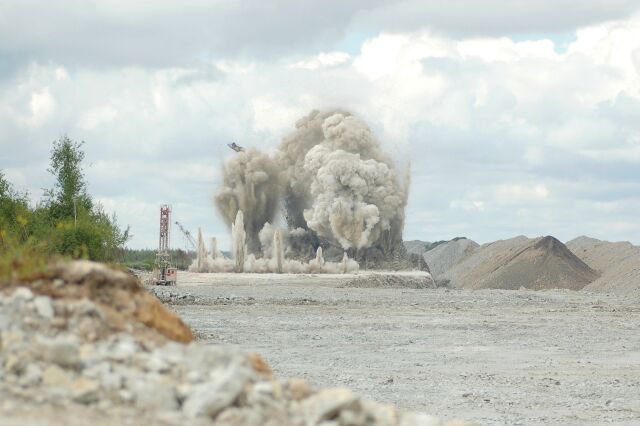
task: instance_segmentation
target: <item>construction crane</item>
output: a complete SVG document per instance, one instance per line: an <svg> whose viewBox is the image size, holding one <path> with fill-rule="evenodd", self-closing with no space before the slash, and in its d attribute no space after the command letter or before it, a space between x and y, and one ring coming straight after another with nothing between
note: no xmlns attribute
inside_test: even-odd
<svg viewBox="0 0 640 426"><path fill-rule="evenodd" d="M194 239L190 232L186 229L177 221L175 221L175 223L183 234L193 249L193 250L197 250L196 244Z"/></svg>
<svg viewBox="0 0 640 426"><path fill-rule="evenodd" d="M171 207L165 204L160 206L160 220L159 243L153 274L153 282L157 285L175 285L177 281L177 268L171 266L171 258L169 250L170 234L170 223Z"/></svg>

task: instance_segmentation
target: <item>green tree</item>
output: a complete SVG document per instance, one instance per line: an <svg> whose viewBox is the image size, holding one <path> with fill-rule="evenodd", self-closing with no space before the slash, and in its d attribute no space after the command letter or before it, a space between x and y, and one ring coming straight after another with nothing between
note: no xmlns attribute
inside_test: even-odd
<svg viewBox="0 0 640 426"><path fill-rule="evenodd" d="M76 218L79 210L90 212L93 206L92 200L87 193L87 187L84 176L82 165L85 155L82 149L84 142L74 142L65 135L53 143L51 155L49 172L55 176L56 180L54 188L44 192L47 198L50 217L54 220Z"/></svg>
<svg viewBox="0 0 640 426"><path fill-rule="evenodd" d="M100 204L94 202L88 193L82 167L85 154L82 149L84 143L77 143L65 136L53 143L49 172L56 177L55 187L45 192L45 200L34 207L30 207L28 193L16 191L0 169L0 281L10 279L16 274L27 276L41 270L51 258L65 257L84 258L100 261L117 261L123 258L124 245L129 238L129 229L122 231L118 225L115 215L108 215Z"/></svg>
<svg viewBox="0 0 640 426"><path fill-rule="evenodd" d="M112 261L116 260L121 253L124 243L129 239L129 228L122 232L117 223L115 215L111 217L105 213L101 205L95 204L87 192L87 186L84 175L82 165L85 155L82 149L84 142L74 142L65 135L53 143L49 171L56 177L55 187L45 192L48 217L53 227L52 236L53 251L78 258L88 258L93 260Z"/></svg>

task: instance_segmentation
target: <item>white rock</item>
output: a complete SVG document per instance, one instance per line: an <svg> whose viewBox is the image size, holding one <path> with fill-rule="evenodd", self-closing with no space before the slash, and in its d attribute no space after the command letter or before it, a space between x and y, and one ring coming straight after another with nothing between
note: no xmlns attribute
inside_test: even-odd
<svg viewBox="0 0 640 426"><path fill-rule="evenodd" d="M27 365L28 361L25 357L10 353L4 356L4 369L9 373L15 374L19 374L23 372ZM1 361L0 365L2 365Z"/></svg>
<svg viewBox="0 0 640 426"><path fill-rule="evenodd" d="M99 379L103 375L111 371L111 366L109 362L97 362L90 365L84 369L83 374L86 377L93 379Z"/></svg>
<svg viewBox="0 0 640 426"><path fill-rule="evenodd" d="M390 404L383 404L370 401L363 401L362 403L364 412L366 412L368 418L372 419L373 424L380 426L394 426L398 424L398 414L396 408Z"/></svg>
<svg viewBox="0 0 640 426"><path fill-rule="evenodd" d="M104 389L112 391L119 390L123 384L123 377L119 374L113 371L109 362L104 361L97 364L95 364L87 368L83 372L83 376L94 379L98 381Z"/></svg>
<svg viewBox="0 0 640 426"><path fill-rule="evenodd" d="M42 371L36 364L32 363L27 365L20 379L20 385L25 386L31 386L35 385L39 383L42 377Z"/></svg>
<svg viewBox="0 0 640 426"><path fill-rule="evenodd" d="M127 402L131 402L135 399L135 395L130 390L126 389L123 389L118 392L118 394L122 401Z"/></svg>
<svg viewBox="0 0 640 426"><path fill-rule="evenodd" d="M113 403L108 399L101 399L98 403L97 405L100 410L106 411L110 409L113 405Z"/></svg>
<svg viewBox="0 0 640 426"><path fill-rule="evenodd" d="M162 373L168 371L170 366L169 365L162 353L158 348L157 350L153 351L148 361L147 368L149 371Z"/></svg>
<svg viewBox="0 0 640 426"><path fill-rule="evenodd" d="M102 387L108 390L118 390L122 387L123 383L123 378L116 373L110 372L105 374L101 378Z"/></svg>
<svg viewBox="0 0 640 426"><path fill-rule="evenodd" d="M193 386L190 394L184 402L183 407L184 412L190 417L203 416L208 416L213 417L236 400L242 391L249 377L249 371L243 366L236 364L231 364L226 370L218 370L212 373L210 381Z"/></svg>
<svg viewBox="0 0 640 426"><path fill-rule="evenodd" d="M33 293L29 288L25 287L19 287L13 291L10 302L21 301L29 301L33 299Z"/></svg>
<svg viewBox="0 0 640 426"><path fill-rule="evenodd" d="M409 412L404 414L401 419L399 426L442 426L443 424L441 420L436 417L426 414Z"/></svg>
<svg viewBox="0 0 640 426"><path fill-rule="evenodd" d="M16 403L12 401L7 400L2 402L2 409L1 411L5 413L9 413L15 410L17 406L16 407Z"/></svg>
<svg viewBox="0 0 640 426"><path fill-rule="evenodd" d="M185 355L184 352L184 345L173 342L169 342L161 348L163 354L166 361L172 364L180 365L184 364Z"/></svg>
<svg viewBox="0 0 640 426"><path fill-rule="evenodd" d="M98 348L95 344L85 343L79 346L79 357L81 361L84 365L94 365L99 362L104 358L104 354L99 352Z"/></svg>
<svg viewBox="0 0 640 426"><path fill-rule="evenodd" d="M163 376L151 374L144 375L141 371L140 377L135 382L131 383L130 388L134 395L135 405L141 408L152 410L171 410L179 408L174 383L168 378Z"/></svg>
<svg viewBox="0 0 640 426"><path fill-rule="evenodd" d="M74 368L79 366L80 364L79 350L77 341L63 336L59 336L53 339L41 339L36 349L40 358L66 368Z"/></svg>
<svg viewBox="0 0 640 426"><path fill-rule="evenodd" d="M124 361L131 358L136 352L138 346L131 336L122 336L115 344L109 353L109 357L114 360L119 361Z"/></svg>
<svg viewBox="0 0 640 426"><path fill-rule="evenodd" d="M241 405L247 405L251 407L257 408L260 410L272 412L285 411L284 407L285 405L282 399L283 393L282 388L279 382L274 381L272 382L258 382L244 391L247 393L246 400Z"/></svg>
<svg viewBox="0 0 640 426"><path fill-rule="evenodd" d="M71 387L72 395L73 400L80 403L87 404L97 401L99 398L99 393L100 387L98 382L84 378L81 378L72 383Z"/></svg>
<svg viewBox="0 0 640 426"><path fill-rule="evenodd" d="M39 296L34 299L34 303L37 313L44 318L51 319L54 315L54 309L50 298L46 296Z"/></svg>
<svg viewBox="0 0 640 426"><path fill-rule="evenodd" d="M197 383L202 381L203 379L203 374L199 371L192 371L194 370L187 372L186 378L188 382L193 383Z"/></svg>
<svg viewBox="0 0 640 426"><path fill-rule="evenodd" d="M67 386L71 383L71 379L67 372L57 365L53 364L46 367L42 375L42 380L44 385L53 387L58 386Z"/></svg>
<svg viewBox="0 0 640 426"><path fill-rule="evenodd" d="M177 398L181 401L183 401L191 394L192 390L192 385L185 383L183 383L176 386L176 394Z"/></svg>
<svg viewBox="0 0 640 426"><path fill-rule="evenodd" d="M336 416L342 409L351 408L359 403L359 399L350 389L344 388L334 388L332 389L325 389L310 397L303 401L302 406L305 419L307 424L315 425L325 420L329 420Z"/></svg>

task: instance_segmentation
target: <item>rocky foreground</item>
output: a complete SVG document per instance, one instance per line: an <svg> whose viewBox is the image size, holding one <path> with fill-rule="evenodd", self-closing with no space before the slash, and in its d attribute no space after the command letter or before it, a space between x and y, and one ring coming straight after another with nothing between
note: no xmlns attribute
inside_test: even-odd
<svg viewBox="0 0 640 426"><path fill-rule="evenodd" d="M345 388L313 390L303 379L275 379L268 365L256 354L247 354L228 347L205 345L193 341L193 334L181 320L141 287L133 276L88 262L76 262L55 268L26 282L3 283L0 287L0 416L4 424L154 424L277 425L442 425L437 418L423 414L401 411L395 406L367 401Z"/></svg>

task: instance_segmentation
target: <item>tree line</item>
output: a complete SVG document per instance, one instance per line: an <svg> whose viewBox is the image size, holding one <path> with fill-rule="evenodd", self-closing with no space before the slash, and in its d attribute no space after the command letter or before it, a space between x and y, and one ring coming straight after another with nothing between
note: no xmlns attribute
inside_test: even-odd
<svg viewBox="0 0 640 426"><path fill-rule="evenodd" d="M0 275L7 275L10 271L40 259L56 256L87 259L106 262L115 262L122 258L125 243L130 239L129 228L123 229L118 225L115 213L111 215L89 195L82 165L85 155L83 149L84 142L76 142L64 136L53 143L48 171L55 177L54 187L44 191L44 198L32 205L28 192L17 191L7 179L4 172L0 169Z"/></svg>

